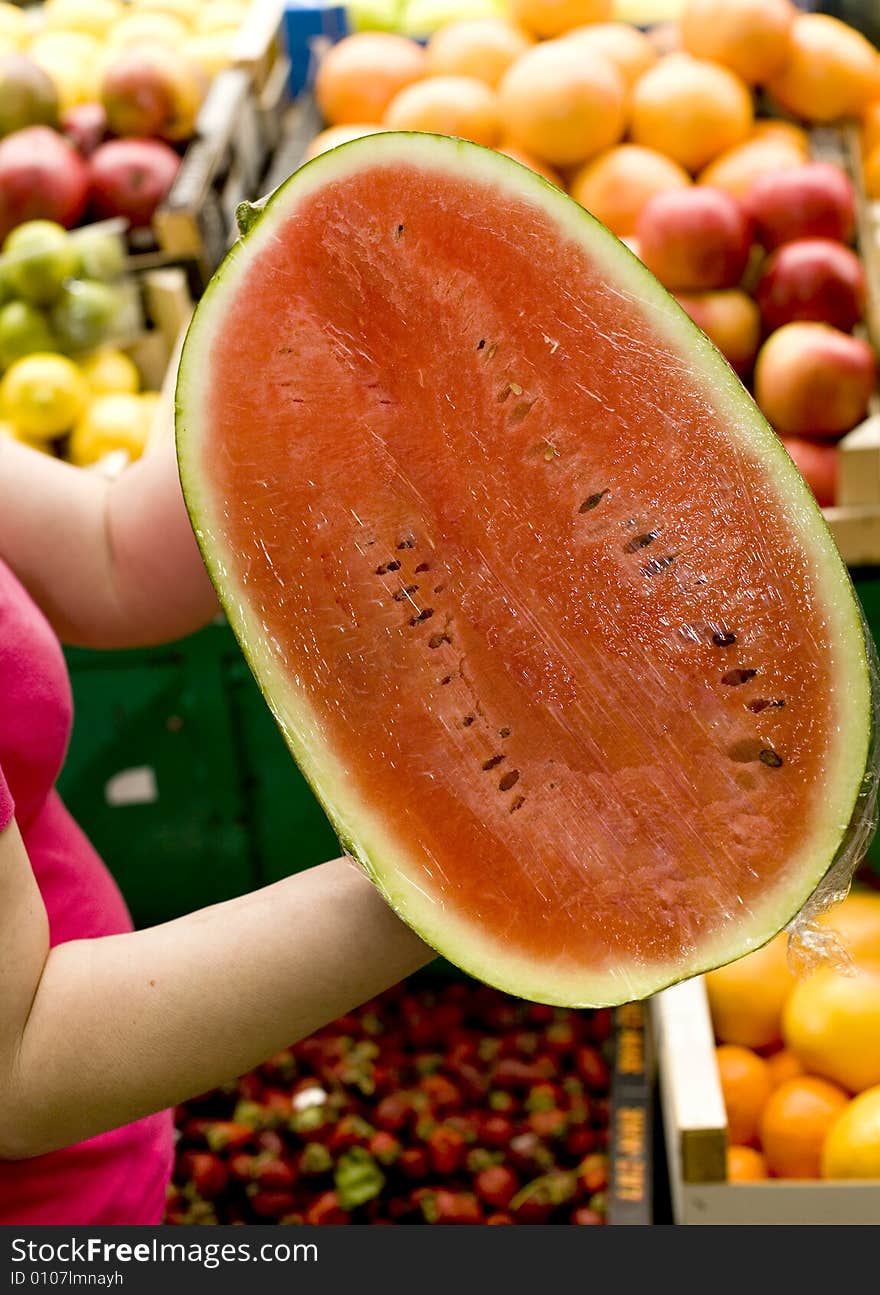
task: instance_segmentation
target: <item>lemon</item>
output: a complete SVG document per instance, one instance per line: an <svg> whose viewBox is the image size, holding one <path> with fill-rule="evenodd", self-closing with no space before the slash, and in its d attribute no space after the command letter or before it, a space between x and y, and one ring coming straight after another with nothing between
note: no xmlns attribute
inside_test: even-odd
<svg viewBox="0 0 880 1295"><path fill-rule="evenodd" d="M123 352L115 348L107 347L96 352L81 362L80 367L94 395L119 394L136 394L140 386L140 375L133 361Z"/></svg>
<svg viewBox="0 0 880 1295"><path fill-rule="evenodd" d="M28 436L23 433L11 422L0 419L0 440L7 439L14 440L42 453L53 455L53 450L49 443Z"/></svg>
<svg viewBox="0 0 880 1295"><path fill-rule="evenodd" d="M158 43L179 49L188 34L188 26L178 18L170 14L159 12L134 12L124 17L112 28L107 39L108 47L113 51L144 43Z"/></svg>
<svg viewBox="0 0 880 1295"><path fill-rule="evenodd" d="M114 451L124 450L132 460L139 458L143 452L149 431L149 419L140 397L131 394L115 393L95 397L75 426L68 443L68 456L73 463L84 466L97 462Z"/></svg>
<svg viewBox="0 0 880 1295"><path fill-rule="evenodd" d="M193 24L203 6L203 0L133 0L132 9L138 12L159 12L169 14L189 26Z"/></svg>
<svg viewBox="0 0 880 1295"><path fill-rule="evenodd" d="M50 30L82 32L101 39L110 28L124 13L124 6L120 0L47 0L41 9L45 27Z"/></svg>
<svg viewBox="0 0 880 1295"><path fill-rule="evenodd" d="M242 25L248 6L237 3L233 0L216 0L216 2L203 5L199 12L194 25L196 33L205 34L226 29L236 30Z"/></svg>
<svg viewBox="0 0 880 1295"><path fill-rule="evenodd" d="M104 53L102 45L93 37L82 32L50 31L37 38L28 52L33 59L46 73L54 84L62 111L83 104L97 101L100 97L100 85Z"/></svg>
<svg viewBox="0 0 880 1295"><path fill-rule="evenodd" d="M0 6L0 42L12 49L23 49L26 45L29 38L29 28L26 16L17 6L3 2Z"/></svg>
<svg viewBox="0 0 880 1295"><path fill-rule="evenodd" d="M822 1156L822 1177L828 1179L880 1179L880 1085L865 1091L848 1103L830 1129L824 1144Z"/></svg>
<svg viewBox="0 0 880 1295"><path fill-rule="evenodd" d="M89 394L87 382L75 364L65 357L50 353L37 353L15 362L7 371L0 385L0 402L8 419L24 434L49 440L63 433L76 423L85 409Z"/></svg>
<svg viewBox="0 0 880 1295"><path fill-rule="evenodd" d="M797 1057L808 1072L831 1080L855 1093L880 1084L880 961L865 960L854 963L851 969L822 968L797 983L786 1003L783 1014L783 1034L786 1047Z"/></svg>

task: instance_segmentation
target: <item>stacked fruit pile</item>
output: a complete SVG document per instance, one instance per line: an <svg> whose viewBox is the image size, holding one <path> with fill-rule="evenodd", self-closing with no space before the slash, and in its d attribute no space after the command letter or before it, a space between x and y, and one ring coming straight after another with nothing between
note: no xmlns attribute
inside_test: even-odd
<svg viewBox="0 0 880 1295"><path fill-rule="evenodd" d="M438 30L425 48L396 34L361 32L335 45L318 70L315 93L328 127L311 143L310 157L353 137L386 129L419 130L460 136L508 154L562 187L630 245L720 348L758 399L823 504L833 503L837 440L863 419L875 381L874 353L862 338L853 336L865 309L865 273L852 247L855 205L850 180L839 166L808 162L809 139L802 125L864 115L868 124L880 110L880 55L861 35L831 17L798 13L787 0L689 0L680 25L647 35L627 23L610 22L611 0L510 0L511 16L461 20ZM756 117L756 108L767 102L790 119Z"/></svg>
<svg viewBox="0 0 880 1295"><path fill-rule="evenodd" d="M248 0L55 0L25 12L0 0L0 238L21 221L39 218L54 220L68 228L88 220L121 215L135 228L149 226L155 210L170 189L180 165L179 148L191 137L209 79L230 62L233 40L247 12Z"/></svg>
<svg viewBox="0 0 880 1295"><path fill-rule="evenodd" d="M728 1176L734 1183L772 1178L801 1179L880 1179L880 896L866 892L853 894L822 918L823 927L836 934L842 953L838 962L796 976L788 964L784 934L757 952L705 977L718 1045L716 1052L729 1129Z"/></svg>
<svg viewBox="0 0 880 1295"><path fill-rule="evenodd" d="M486 987L455 983L430 988L412 981L398 987L282 1053L233 1084L179 1108L176 1172L168 1203L169 1223L544 1223L602 1224L605 1220L611 1041L611 1013L561 1010L516 1000Z"/></svg>

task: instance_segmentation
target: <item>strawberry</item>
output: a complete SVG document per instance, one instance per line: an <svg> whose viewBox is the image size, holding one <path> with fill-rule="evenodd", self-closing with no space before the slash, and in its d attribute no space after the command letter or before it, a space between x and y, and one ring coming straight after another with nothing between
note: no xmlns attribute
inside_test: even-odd
<svg viewBox="0 0 880 1295"><path fill-rule="evenodd" d="M334 1154L354 1146L364 1146L375 1131L372 1125L358 1115L349 1114L342 1117L336 1125L327 1142L328 1149Z"/></svg>
<svg viewBox="0 0 880 1295"><path fill-rule="evenodd" d="M204 1138L211 1150L217 1152L241 1149L253 1143L254 1137L254 1130L249 1126L232 1121L205 1121Z"/></svg>
<svg viewBox="0 0 880 1295"><path fill-rule="evenodd" d="M509 1145L514 1135L514 1126L511 1120L503 1115L499 1114L482 1117L478 1133L478 1141L485 1146L495 1148L503 1148Z"/></svg>
<svg viewBox="0 0 880 1295"><path fill-rule="evenodd" d="M253 1183L247 1190L251 1210L259 1219L277 1220L294 1209L296 1203L292 1193L284 1190L263 1190Z"/></svg>
<svg viewBox="0 0 880 1295"><path fill-rule="evenodd" d="M540 1137L554 1139L563 1137L568 1127L568 1117L565 1112L554 1108L555 1109L533 1111L528 1118L529 1127Z"/></svg>
<svg viewBox="0 0 880 1295"><path fill-rule="evenodd" d="M442 1125L433 1131L428 1140L428 1153L431 1166L436 1173L445 1176L450 1176L457 1172L463 1161L465 1148L465 1139L459 1131L446 1125Z"/></svg>
<svg viewBox="0 0 880 1295"><path fill-rule="evenodd" d="M349 1223L349 1214L341 1208L336 1191L325 1191L310 1204L305 1215L305 1222L309 1225L332 1225Z"/></svg>
<svg viewBox="0 0 880 1295"><path fill-rule="evenodd" d="M232 1155L227 1162L232 1178L240 1182L250 1182L254 1176L256 1157L248 1153L239 1152Z"/></svg>
<svg viewBox="0 0 880 1295"><path fill-rule="evenodd" d="M379 1130L373 1134L368 1145L369 1150L379 1163L387 1167L395 1163L399 1159L402 1149L400 1141L390 1133L384 1130Z"/></svg>
<svg viewBox="0 0 880 1295"><path fill-rule="evenodd" d="M543 1082L534 1086L529 1090L525 1103L525 1107L528 1112L547 1111L557 1107L561 1099L562 1095L558 1085L548 1082Z"/></svg>
<svg viewBox="0 0 880 1295"><path fill-rule="evenodd" d="M529 1020L532 1024L542 1026L549 1025L555 1020L555 1010L553 1007L538 1003L530 1003L528 1009L527 1014Z"/></svg>
<svg viewBox="0 0 880 1295"><path fill-rule="evenodd" d="M454 1192L439 1188L422 1199L421 1207L426 1222L440 1224L478 1224L483 1222L482 1208L474 1195L466 1192Z"/></svg>
<svg viewBox="0 0 880 1295"><path fill-rule="evenodd" d="M579 1076L590 1090L594 1092L602 1092L608 1089L610 1082L610 1073L607 1063L595 1046L583 1045L576 1050L575 1057L575 1066Z"/></svg>
<svg viewBox="0 0 880 1295"><path fill-rule="evenodd" d="M569 1222L576 1225L602 1225L606 1222L603 1215L587 1207L580 1206L574 1209L570 1215Z"/></svg>
<svg viewBox="0 0 880 1295"><path fill-rule="evenodd" d="M609 1163L607 1155L599 1153L594 1153L586 1156L579 1165L576 1172L580 1183L584 1191L589 1194L602 1191L607 1188L609 1176Z"/></svg>
<svg viewBox="0 0 880 1295"><path fill-rule="evenodd" d="M380 1128L393 1133L397 1133L401 1131L410 1119L412 1112L412 1103L410 1098L402 1093L390 1094L381 1100L374 1113L374 1123Z"/></svg>
<svg viewBox="0 0 880 1295"><path fill-rule="evenodd" d="M293 1186L297 1176L291 1164L287 1161L267 1153L254 1159L253 1176L261 1188L276 1191L287 1190Z"/></svg>
<svg viewBox="0 0 880 1295"><path fill-rule="evenodd" d="M509 1213L503 1212L494 1212L485 1219L486 1225L512 1225L515 1221Z"/></svg>
<svg viewBox="0 0 880 1295"><path fill-rule="evenodd" d="M413 1147L403 1150L398 1163L401 1172L407 1179L418 1180L426 1178L430 1168L430 1163L427 1151L422 1147Z"/></svg>
<svg viewBox="0 0 880 1295"><path fill-rule="evenodd" d="M570 1158L579 1160L592 1151L596 1147L595 1131L585 1124L579 1122L574 1127L570 1127L565 1138L565 1152Z"/></svg>
<svg viewBox="0 0 880 1295"><path fill-rule="evenodd" d="M513 1171L501 1164L485 1169L477 1175L474 1184L477 1195L488 1205L501 1210L506 1210L519 1188L519 1182Z"/></svg>
<svg viewBox="0 0 880 1295"><path fill-rule="evenodd" d="M610 1038L613 1030L613 1014L611 1009L603 1008L592 1011L590 1019L590 1034L594 1041L598 1043L604 1042Z"/></svg>
<svg viewBox="0 0 880 1295"><path fill-rule="evenodd" d="M225 1164L214 1153L192 1151L183 1153L179 1158L177 1167L179 1173L202 1199L211 1200L221 1195L225 1190L229 1181L229 1172Z"/></svg>
<svg viewBox="0 0 880 1295"><path fill-rule="evenodd" d="M433 1107L439 1111L458 1109L463 1105L460 1090L445 1076L438 1073L424 1076L420 1081L419 1088L429 1099Z"/></svg>
<svg viewBox="0 0 880 1295"><path fill-rule="evenodd" d="M574 1174L557 1170L546 1174L530 1182L517 1193L510 1202L510 1210L518 1223L544 1223L559 1206L572 1200L576 1194L577 1182Z"/></svg>

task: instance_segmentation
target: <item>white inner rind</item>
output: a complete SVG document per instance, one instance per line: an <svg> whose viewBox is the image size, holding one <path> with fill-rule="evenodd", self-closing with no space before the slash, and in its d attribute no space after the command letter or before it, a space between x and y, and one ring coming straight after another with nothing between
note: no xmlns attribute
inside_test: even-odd
<svg viewBox="0 0 880 1295"><path fill-rule="evenodd" d="M235 245L201 301L186 340L177 386L177 441L181 480L197 539L225 609L292 752L341 837L399 915L430 944L467 972L519 996L569 1006L597 1006L644 998L671 983L728 962L767 942L802 907L829 867L850 824L866 768L871 734L871 682L862 625L851 583L823 518L787 453L722 357L677 304L624 246L571 199L531 171L494 152L447 137L388 133L365 137L323 154L303 168L274 196L243 242ZM828 752L824 782L815 790L822 803L808 845L747 917L736 916L724 930L672 962L624 966L611 971L555 964L552 950L542 962L519 955L462 913L452 913L427 892L419 861L407 856L395 843L385 818L357 793L346 770L345 753L332 750L322 738L322 724L306 693L283 667L236 574L238 555L226 545L222 520L201 456L212 435L208 420L212 344L254 259L270 248L279 227L304 202L327 185L372 168L401 164L474 182L538 207L558 228L560 237L581 245L596 262L606 265L616 288L628 296L677 357L702 370L706 397L733 439L747 446L777 488L780 524L798 536L814 577L816 594L828 624L839 722Z"/></svg>

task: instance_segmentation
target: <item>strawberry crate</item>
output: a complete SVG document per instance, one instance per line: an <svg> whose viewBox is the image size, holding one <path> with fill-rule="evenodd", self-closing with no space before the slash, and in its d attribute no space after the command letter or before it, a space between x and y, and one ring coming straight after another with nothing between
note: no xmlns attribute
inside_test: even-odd
<svg viewBox="0 0 880 1295"><path fill-rule="evenodd" d="M734 1224L875 1225L880 1217L880 1181L818 1181L768 1180L760 1182L729 1182L726 1177L727 1121L715 1057L715 1043L704 979L700 977L680 983L655 996L651 1004L672 1206L675 1223L714 1225Z"/></svg>

